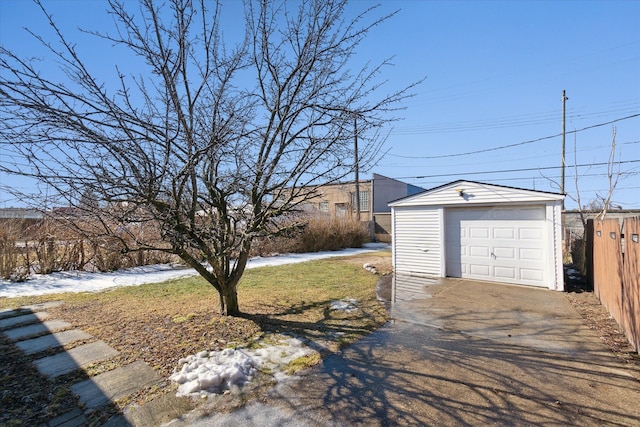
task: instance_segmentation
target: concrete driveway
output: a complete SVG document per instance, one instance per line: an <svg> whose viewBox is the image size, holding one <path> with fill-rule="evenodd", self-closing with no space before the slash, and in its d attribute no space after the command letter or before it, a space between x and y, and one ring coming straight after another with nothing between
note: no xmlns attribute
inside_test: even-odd
<svg viewBox="0 0 640 427"><path fill-rule="evenodd" d="M584 324L580 316L567 301L566 294L540 289L455 279L435 280L409 278L413 281L412 292L399 295L391 310L393 320L386 326L326 361L297 380L279 384L262 401L225 416L191 418L177 424L202 425L390 426L421 425L534 425L549 426L640 425L640 373L621 365L616 358Z"/></svg>

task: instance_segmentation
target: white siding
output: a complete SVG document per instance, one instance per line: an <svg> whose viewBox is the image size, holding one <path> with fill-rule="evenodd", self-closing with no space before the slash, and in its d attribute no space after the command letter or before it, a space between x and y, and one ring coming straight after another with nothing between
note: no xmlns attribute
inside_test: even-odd
<svg viewBox="0 0 640 427"><path fill-rule="evenodd" d="M442 222L441 209L433 208L410 207L393 209L392 214L394 243L393 247L394 271L398 273L442 276L442 237L441 228Z"/></svg>

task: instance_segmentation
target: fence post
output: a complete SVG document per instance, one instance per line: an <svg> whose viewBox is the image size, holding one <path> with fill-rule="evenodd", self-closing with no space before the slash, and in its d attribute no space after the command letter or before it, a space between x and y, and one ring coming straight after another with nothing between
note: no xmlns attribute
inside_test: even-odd
<svg viewBox="0 0 640 427"><path fill-rule="evenodd" d="M625 218L623 227L625 234L624 244L623 273L624 290L623 297L623 322L622 326L625 333L629 340L632 344L636 352L640 352L640 243L639 239L640 229L640 217Z"/></svg>

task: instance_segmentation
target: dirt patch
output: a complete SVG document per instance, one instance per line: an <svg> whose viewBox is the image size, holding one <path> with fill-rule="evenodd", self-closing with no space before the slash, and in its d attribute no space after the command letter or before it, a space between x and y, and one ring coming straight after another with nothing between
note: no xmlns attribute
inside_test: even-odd
<svg viewBox="0 0 640 427"><path fill-rule="evenodd" d="M594 331L615 356L628 367L630 372L640 381L640 355L634 351L633 347L615 320L601 303L593 292L586 291L579 289L573 289L567 293L568 300L583 318L587 327Z"/></svg>

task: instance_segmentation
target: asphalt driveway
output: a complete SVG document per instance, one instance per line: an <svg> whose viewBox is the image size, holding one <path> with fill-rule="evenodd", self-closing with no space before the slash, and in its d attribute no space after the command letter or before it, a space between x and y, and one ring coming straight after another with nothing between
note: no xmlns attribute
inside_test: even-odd
<svg viewBox="0 0 640 427"><path fill-rule="evenodd" d="M640 425L640 373L629 371L598 339L567 300L566 294L540 289L455 279L433 280L412 278L412 292L398 295L391 308L392 322L294 381L279 384L263 400L227 416L193 417L180 421L176 425L344 426L467 425L534 425L547 426Z"/></svg>

